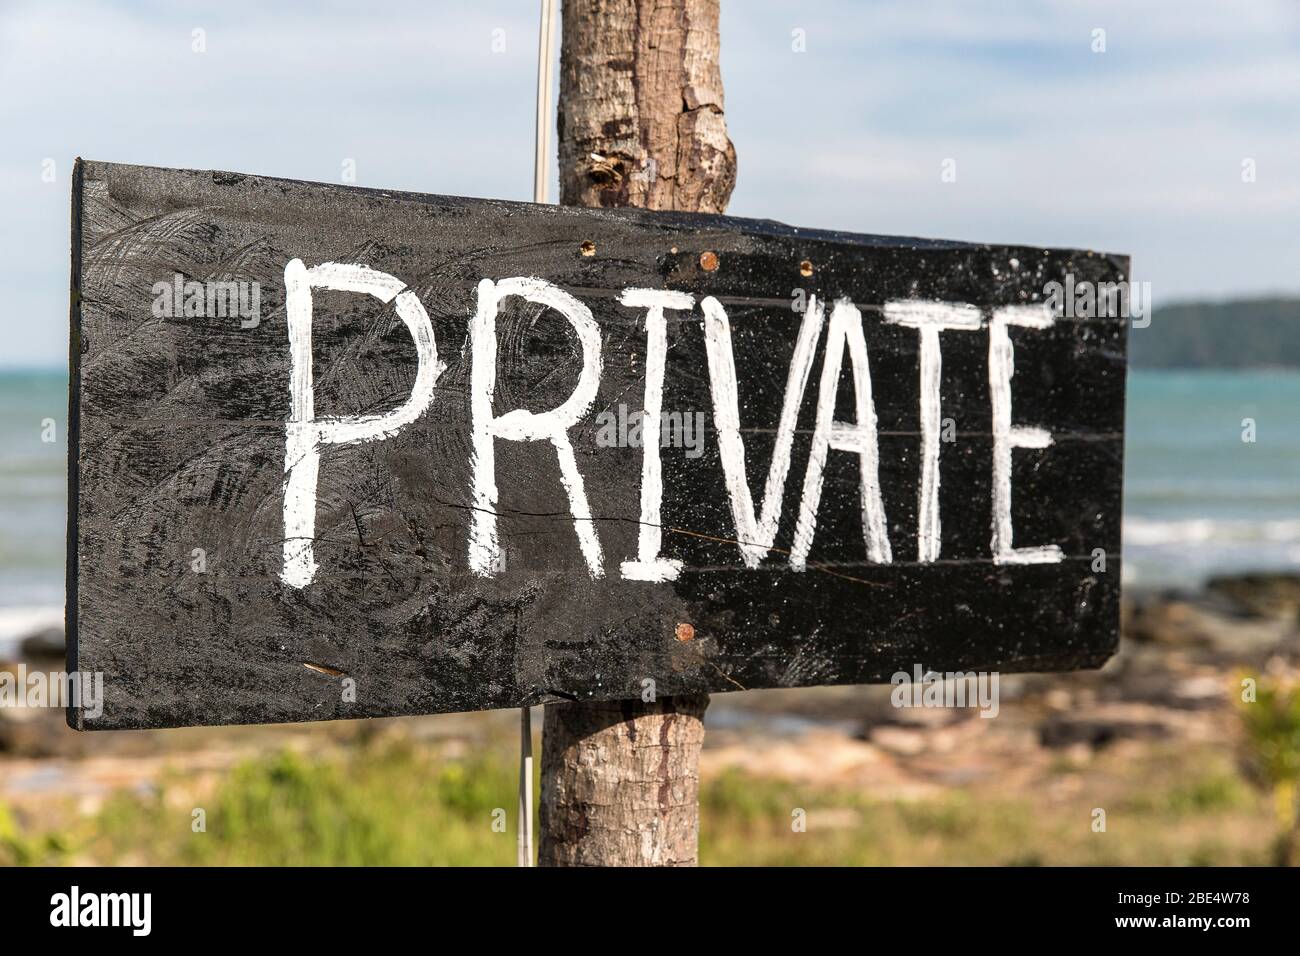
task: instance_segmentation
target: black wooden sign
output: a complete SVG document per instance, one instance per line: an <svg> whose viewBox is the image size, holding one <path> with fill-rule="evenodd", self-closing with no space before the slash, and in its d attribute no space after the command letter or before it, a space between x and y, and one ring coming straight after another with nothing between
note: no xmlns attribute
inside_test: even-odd
<svg viewBox="0 0 1300 956"><path fill-rule="evenodd" d="M591 210L387 192L242 175L79 162L73 189L69 590L70 669L104 674L102 712L73 711L72 725L86 729L284 721L460 711L543 702L882 681L899 671L1054 670L1099 666L1117 646L1125 323L1107 304L1128 277L1124 256L808 231L766 221L622 210ZM1061 290L1096 289L1096 309L1061 308Z"/></svg>

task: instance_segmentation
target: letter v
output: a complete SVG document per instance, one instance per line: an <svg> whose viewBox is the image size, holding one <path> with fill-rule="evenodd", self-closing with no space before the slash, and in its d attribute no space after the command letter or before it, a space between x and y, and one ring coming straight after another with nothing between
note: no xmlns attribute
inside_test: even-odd
<svg viewBox="0 0 1300 956"><path fill-rule="evenodd" d="M721 304L712 296L701 301L715 422L720 455L737 533L737 542L746 566L755 568L773 545L781 513L785 481L790 467L790 456L799 410L811 372L816 346L823 324L824 306L812 295L805 312L790 365L776 439L766 481L760 516L756 518L747 475L744 446L740 431L737 379L729 320Z"/></svg>

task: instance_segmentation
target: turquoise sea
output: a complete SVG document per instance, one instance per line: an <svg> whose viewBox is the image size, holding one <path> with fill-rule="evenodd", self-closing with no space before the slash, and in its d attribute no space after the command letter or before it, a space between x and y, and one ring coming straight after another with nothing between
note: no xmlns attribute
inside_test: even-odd
<svg viewBox="0 0 1300 956"><path fill-rule="evenodd" d="M1125 582L1136 587L1195 586L1211 574L1256 569L1300 569L1300 371L1133 371L1128 390L1124 534ZM0 371L0 642L43 621L62 618L65 525L66 377L62 371Z"/></svg>
<svg viewBox="0 0 1300 956"><path fill-rule="evenodd" d="M1126 582L1145 586L1194 585L1210 574L1258 569L1300 569L1300 371L1162 371L1131 371L1127 397L1124 538Z"/></svg>
<svg viewBox="0 0 1300 956"><path fill-rule="evenodd" d="M63 596L63 573L66 508L66 462L67 378L64 372L0 371L0 607L62 605Z"/></svg>

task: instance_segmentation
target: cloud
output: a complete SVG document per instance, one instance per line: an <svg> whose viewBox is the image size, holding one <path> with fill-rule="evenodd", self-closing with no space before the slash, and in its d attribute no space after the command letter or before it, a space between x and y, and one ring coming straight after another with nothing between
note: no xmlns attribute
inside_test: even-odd
<svg viewBox="0 0 1300 956"><path fill-rule="evenodd" d="M1151 281L1160 300L1300 290L1294 238L1300 188L1300 19L1293 4L1264 2L1241 5L1175 2L1006 3L966 1L824 5L759 11L724 4L722 58L730 121L742 166L732 212L847 230L1104 249L1132 254L1135 274ZM791 29L803 29L807 53L793 53L789 40ZM957 182L940 181L943 160L956 161ZM1256 182L1241 181L1245 159L1256 162ZM1096 29L1105 30L1106 52L1092 51Z"/></svg>
<svg viewBox="0 0 1300 956"><path fill-rule="evenodd" d="M729 122L741 166L732 212L822 228L1108 249L1133 254L1136 274L1153 282L1159 300L1300 289L1295 223L1300 220L1300 16L1287 0L1235 4L1182 0L1067 2L980 0L790 3L724 0L722 61ZM46 2L7 3L0 12L0 123L7 132L0 144L0 278L7 297L0 315L1 364L61 361L66 351L68 176L73 156L182 167L221 168L336 182L344 159L354 159L360 185L514 199L530 198L536 4L505 0L458 4L420 2L273 4L261 2ZM940 162L956 159L957 182L940 182ZM1242 183L1241 162L1255 160L1258 180ZM40 179L44 159L56 160L57 182ZM1095 29L1105 29L1106 53L1092 52ZM205 30L206 53L192 52L195 29ZM804 31L806 53L791 48L795 29ZM496 30L506 49L491 50Z"/></svg>

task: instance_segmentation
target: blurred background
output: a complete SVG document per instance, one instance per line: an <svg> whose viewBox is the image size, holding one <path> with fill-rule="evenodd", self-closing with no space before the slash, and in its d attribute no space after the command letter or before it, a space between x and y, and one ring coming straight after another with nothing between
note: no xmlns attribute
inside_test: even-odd
<svg viewBox="0 0 1300 956"><path fill-rule="evenodd" d="M740 162L731 213L826 229L1107 250L1131 254L1135 281L1149 282L1156 309L1149 326L1131 330L1124 526L1125 634L1121 653L1099 673L1003 677L1000 716L891 708L886 686L715 695L703 763L702 863L1279 863L1297 858L1295 786L1300 771L1300 207L1300 10L1291 0L1122 2L721 2L726 117ZM0 666L58 668L62 655L70 174L75 156L128 163L227 170L393 189L530 200L538 4L525 0L473 3L7 2L0 16L0 528ZM514 712L304 726L74 735L56 711L0 707L0 862L511 863L516 721ZM492 828L495 808L509 809L507 833ZM792 810L806 810L807 832L791 830Z"/></svg>

